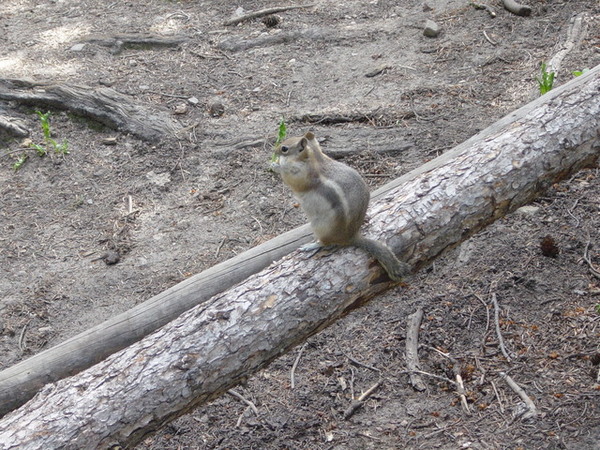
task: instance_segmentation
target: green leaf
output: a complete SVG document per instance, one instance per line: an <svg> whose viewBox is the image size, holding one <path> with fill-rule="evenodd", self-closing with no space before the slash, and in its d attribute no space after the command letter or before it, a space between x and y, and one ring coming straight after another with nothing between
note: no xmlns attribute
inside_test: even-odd
<svg viewBox="0 0 600 450"><path fill-rule="evenodd" d="M546 63L542 62L541 65L541 77L536 79L541 96L542 95L548 92L552 89L554 81L555 76L555 72L547 72L547 67Z"/></svg>
<svg viewBox="0 0 600 450"><path fill-rule="evenodd" d="M68 147L68 143L66 139L63 139L62 143L57 145L55 141L55 152L64 155L69 154Z"/></svg>
<svg viewBox="0 0 600 450"><path fill-rule="evenodd" d="M47 152L46 148L38 144L33 143L29 145L31 146L30 147L36 150L37 154L41 157L46 156Z"/></svg>
<svg viewBox="0 0 600 450"><path fill-rule="evenodd" d="M278 133L278 137L276 142L276 146L278 145L285 140L287 133L287 126L286 126L284 118L282 118L279 125Z"/></svg>
<svg viewBox="0 0 600 450"><path fill-rule="evenodd" d="M18 171L25 163L28 158L28 155L24 153L23 153L13 165L13 167L12 165L13 170Z"/></svg>
<svg viewBox="0 0 600 450"><path fill-rule="evenodd" d="M44 114L39 111L35 111L39 118L40 118L43 134L46 140L50 139L51 137L50 123L49 118L51 114L50 110Z"/></svg>
<svg viewBox="0 0 600 450"><path fill-rule="evenodd" d="M580 76L589 71L589 68L586 68L580 71L574 71L572 72L573 76L577 77Z"/></svg>

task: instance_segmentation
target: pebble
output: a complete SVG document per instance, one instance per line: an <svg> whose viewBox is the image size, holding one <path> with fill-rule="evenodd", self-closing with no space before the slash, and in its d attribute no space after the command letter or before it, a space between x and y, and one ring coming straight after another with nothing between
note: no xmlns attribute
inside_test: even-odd
<svg viewBox="0 0 600 450"><path fill-rule="evenodd" d="M225 112L225 108L224 104L219 101L212 101L209 105L209 112L211 116L215 117L219 117L223 116Z"/></svg>
<svg viewBox="0 0 600 450"><path fill-rule="evenodd" d="M425 22L424 32L423 30L423 32L424 36L434 38L438 36L440 32L440 31L439 27L437 23L429 19Z"/></svg>
<svg viewBox="0 0 600 450"><path fill-rule="evenodd" d="M86 45L85 43L77 43L70 48L70 51L75 52L79 52L83 51Z"/></svg>
<svg viewBox="0 0 600 450"><path fill-rule="evenodd" d="M520 214L527 215L533 215L539 212L540 207L531 205L526 205L517 209L515 212Z"/></svg>

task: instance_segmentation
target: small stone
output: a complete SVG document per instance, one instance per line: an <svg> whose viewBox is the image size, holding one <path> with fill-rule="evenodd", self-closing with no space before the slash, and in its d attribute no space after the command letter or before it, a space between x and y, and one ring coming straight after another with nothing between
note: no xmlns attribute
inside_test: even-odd
<svg viewBox="0 0 600 450"><path fill-rule="evenodd" d="M103 259L106 265L113 265L119 262L120 260L120 255L117 251L111 250L104 255L102 259Z"/></svg>
<svg viewBox="0 0 600 450"><path fill-rule="evenodd" d="M423 32L424 36L434 38L438 36L440 32L440 31L439 27L437 23L429 19L425 22L424 32L423 30Z"/></svg>
<svg viewBox="0 0 600 450"><path fill-rule="evenodd" d="M70 51L75 52L79 52L83 51L86 45L85 43L77 43L70 48Z"/></svg>
<svg viewBox="0 0 600 450"><path fill-rule="evenodd" d="M527 215L534 215L538 213L540 208L541 207L530 205L526 205L517 209L515 212L520 214Z"/></svg>
<svg viewBox="0 0 600 450"><path fill-rule="evenodd" d="M102 140L102 144L105 145L109 146L113 146L117 144L117 138L115 137L107 137Z"/></svg>
<svg viewBox="0 0 600 450"><path fill-rule="evenodd" d="M187 99L188 103L195 106L199 104L199 99L195 97L191 97Z"/></svg>
<svg viewBox="0 0 600 450"><path fill-rule="evenodd" d="M188 108L187 104L183 103L179 103L181 104L177 104L174 110L174 114L178 115L182 115L187 113L188 112Z"/></svg>
<svg viewBox="0 0 600 450"><path fill-rule="evenodd" d="M222 102L218 101L212 101L209 105L209 112L212 117L220 117L224 115L225 109L225 108Z"/></svg>

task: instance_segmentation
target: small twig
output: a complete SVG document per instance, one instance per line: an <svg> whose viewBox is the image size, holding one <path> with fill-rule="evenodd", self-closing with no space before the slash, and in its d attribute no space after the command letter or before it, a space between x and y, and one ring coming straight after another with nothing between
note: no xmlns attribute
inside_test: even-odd
<svg viewBox="0 0 600 450"><path fill-rule="evenodd" d="M241 425L242 421L244 417L251 408L250 406L247 406L243 413L239 416L237 421L236 424L236 428L239 428Z"/></svg>
<svg viewBox="0 0 600 450"><path fill-rule="evenodd" d="M494 307L494 315L496 332L498 340L499 346L503 355L504 355L508 362L510 362L511 358L508 353L504 345L504 343L500 328L499 315L500 309L496 298L496 294L492 292L492 300Z"/></svg>
<svg viewBox="0 0 600 450"><path fill-rule="evenodd" d="M295 389L295 372L303 352L307 345L306 341L300 349L291 369L290 375L291 383L291 389Z"/></svg>
<svg viewBox="0 0 600 450"><path fill-rule="evenodd" d="M450 384L455 385L456 383L455 381L445 377L433 374L417 369L413 370L406 370L399 372L409 374L414 373L427 376L430 377L446 382Z"/></svg>
<svg viewBox="0 0 600 450"><path fill-rule="evenodd" d="M493 41L488 35L485 30L483 30L483 34L486 40L491 44L495 46L497 45L497 42Z"/></svg>
<svg viewBox="0 0 600 450"><path fill-rule="evenodd" d="M272 14L283 12L290 10L305 8L309 8L315 6L315 4L308 4L306 5L293 5L280 7L276 7L268 8L245 14L244 15L227 20L222 24L226 26L235 25L242 22L260 17L266 16Z"/></svg>
<svg viewBox="0 0 600 450"><path fill-rule="evenodd" d="M360 367L363 367L376 372L380 374L381 370L367 364L361 362L356 359L344 351L340 344L339 343L336 338L336 344L340 352L353 364Z"/></svg>
<svg viewBox="0 0 600 450"><path fill-rule="evenodd" d="M501 413L504 413L504 409L502 401L498 392L495 384L493 380L491 380L491 384L494 391L495 395L498 400L499 405Z"/></svg>
<svg viewBox="0 0 600 450"><path fill-rule="evenodd" d="M410 382L414 389L419 391L423 391L426 389L426 385L418 374L419 363L418 354L418 335L419 329L423 316L423 309L420 308L408 317L406 335L406 348L405 352L406 364L409 371Z"/></svg>
<svg viewBox="0 0 600 450"><path fill-rule="evenodd" d="M28 151L34 151L35 149L31 147L27 147L29 148L21 148L14 150L13 150L0 154L0 157L2 157L17 153L22 153Z"/></svg>
<svg viewBox="0 0 600 450"><path fill-rule="evenodd" d="M243 402L247 404L249 408L251 408L255 415L259 417L259 413L257 408L253 402L247 399L234 389L231 389L227 391L227 393Z"/></svg>
<svg viewBox="0 0 600 450"><path fill-rule="evenodd" d="M355 373L353 368L351 366L350 369L351 374L350 383L350 398L354 399L355 397L354 383L355 377Z"/></svg>
<svg viewBox="0 0 600 450"><path fill-rule="evenodd" d="M383 381L379 380L370 388L362 394L361 394L357 400L353 401L351 405L345 410L343 416L346 420L354 414L357 409L359 409L372 394L381 384Z"/></svg>
<svg viewBox="0 0 600 450"><path fill-rule="evenodd" d="M460 371L460 365L458 361L448 353L445 353L433 347L423 344L422 346L430 349L436 352L446 358L450 360L456 380L455 384L458 396L460 398L463 409L467 414L471 413L466 397L466 392L463 381Z"/></svg>
<svg viewBox="0 0 600 450"><path fill-rule="evenodd" d="M466 397L466 393L463 382L459 367L455 366L454 369L456 381L456 389L460 399L463 409L466 414L471 414L471 413Z"/></svg>
<svg viewBox="0 0 600 450"><path fill-rule="evenodd" d="M576 221L575 227L578 228L579 226L580 221L573 213L573 212L577 206L580 200L580 198L576 199L573 205L570 209L567 209L567 213Z"/></svg>
<svg viewBox="0 0 600 450"><path fill-rule="evenodd" d="M533 417L537 415L537 409L535 405L529 396L525 392L509 375L504 372L500 372L499 374L507 383L513 390L523 401L526 405L528 410L524 415L523 413L522 419L527 419Z"/></svg>
<svg viewBox="0 0 600 450"><path fill-rule="evenodd" d="M589 254L589 248L592 240L588 240L585 247L583 257L584 261L588 264L591 274L597 278L600 279L600 271L597 270L594 266L591 260L591 258Z"/></svg>
<svg viewBox="0 0 600 450"><path fill-rule="evenodd" d="M254 216L252 216L250 217L256 221L258 225L260 230L260 234L263 235L264 233L263 228L261 222Z"/></svg>
<svg viewBox="0 0 600 450"><path fill-rule="evenodd" d="M368 365L357 360L351 356L345 353L344 354L349 360L349 361L355 365L366 368L376 372L380 374L381 370L375 367Z"/></svg>
<svg viewBox="0 0 600 450"><path fill-rule="evenodd" d="M21 352L24 352L26 348L23 344L26 331L27 328L32 319L29 319L25 324L20 334L18 342L18 345Z"/></svg>
<svg viewBox="0 0 600 450"><path fill-rule="evenodd" d="M483 305L486 312L486 326L484 335L485 335L489 332L490 318L489 305L485 303L485 302L479 295L475 294L472 295L479 300Z"/></svg>
<svg viewBox="0 0 600 450"><path fill-rule="evenodd" d="M128 214L131 214L133 211L133 202L132 195L128 195Z"/></svg>
<svg viewBox="0 0 600 450"><path fill-rule="evenodd" d="M228 238L223 238L219 244L216 251L215 256L215 258L218 258L221 250L224 244L227 239Z"/></svg>

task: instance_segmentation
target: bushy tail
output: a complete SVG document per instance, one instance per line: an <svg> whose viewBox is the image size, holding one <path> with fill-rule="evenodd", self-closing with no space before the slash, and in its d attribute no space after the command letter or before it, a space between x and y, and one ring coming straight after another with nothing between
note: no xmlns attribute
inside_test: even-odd
<svg viewBox="0 0 600 450"><path fill-rule="evenodd" d="M409 274L411 270L409 265L399 260L387 245L379 241L359 236L352 244L365 250L378 260L385 270L390 278L395 281L400 281Z"/></svg>

